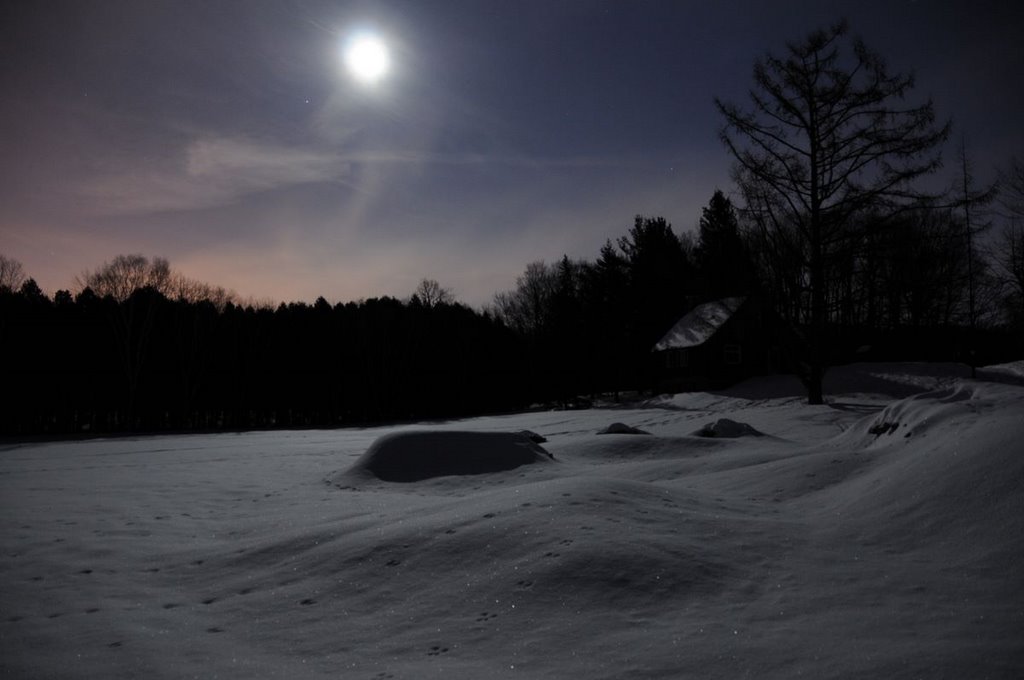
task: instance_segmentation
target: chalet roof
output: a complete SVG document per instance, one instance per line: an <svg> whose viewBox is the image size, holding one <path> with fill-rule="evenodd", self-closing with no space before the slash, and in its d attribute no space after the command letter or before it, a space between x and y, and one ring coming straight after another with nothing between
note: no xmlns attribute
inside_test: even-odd
<svg viewBox="0 0 1024 680"><path fill-rule="evenodd" d="M745 301L745 296L727 298L699 305L691 310L672 327L654 347L652 351L687 348L701 345L714 335L735 313Z"/></svg>

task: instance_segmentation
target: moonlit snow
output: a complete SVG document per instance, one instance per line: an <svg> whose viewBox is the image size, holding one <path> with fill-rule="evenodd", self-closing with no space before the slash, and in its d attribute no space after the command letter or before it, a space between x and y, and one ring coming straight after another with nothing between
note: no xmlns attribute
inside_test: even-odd
<svg viewBox="0 0 1024 680"><path fill-rule="evenodd" d="M756 379L725 392L681 394L634 404L368 429L145 437L6 446L0 453L1 577L0 676L24 678L799 678L1016 678L1024 671L1024 393L1013 366L966 379L966 367L895 364L834 368L826 382L830 404L808 407L788 378ZM616 421L649 435L596 434ZM697 436L710 423L727 435Z"/></svg>

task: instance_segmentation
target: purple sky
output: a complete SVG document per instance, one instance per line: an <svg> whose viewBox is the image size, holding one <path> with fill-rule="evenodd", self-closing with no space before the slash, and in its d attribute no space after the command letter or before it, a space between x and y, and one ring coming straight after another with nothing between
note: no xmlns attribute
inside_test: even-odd
<svg viewBox="0 0 1024 680"><path fill-rule="evenodd" d="M897 70L917 73L916 101L932 96L939 116L954 120L954 138L945 152L949 177L962 132L980 180L987 180L1014 155L1024 157L1024 2L820 1L756 2L493 0L420 0L365 2L313 0L82 0L5 2L0 17L0 253L18 259L47 292L73 287L75 275L125 252L167 257L175 270L259 299L344 301L380 295L408 296L422 277L436 278L466 303L481 304L508 287L530 260L596 256L605 239L626 233L636 213L665 216L680 231L692 229L715 187L731 192L728 156L720 143L713 97L743 101L754 59L841 17ZM352 30L375 28L390 42L394 64L390 77L369 89L345 74L339 47Z"/></svg>

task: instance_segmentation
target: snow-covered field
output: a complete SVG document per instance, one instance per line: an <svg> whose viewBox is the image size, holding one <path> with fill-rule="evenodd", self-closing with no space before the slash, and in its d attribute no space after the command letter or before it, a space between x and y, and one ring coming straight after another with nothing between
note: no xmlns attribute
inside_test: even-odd
<svg viewBox="0 0 1024 680"><path fill-rule="evenodd" d="M1021 678L1024 664L1024 386L964 379L963 366L860 365L830 372L831 405L807 407L788 379L757 380L720 394L684 394L626 407L537 413L376 429L152 437L9 446L0 452L0 676L23 678L796 678ZM365 457L357 471L347 471L382 434L417 431L534 432L548 438L530 464L508 469L510 447L531 445L528 440L451 435L457 464L484 442L497 453L493 473L437 476L447 464L423 462L417 481L381 481ZM390 456L445 455L445 436L385 439ZM650 434L596 434L617 421ZM1016 376L1014 366L982 376Z"/></svg>

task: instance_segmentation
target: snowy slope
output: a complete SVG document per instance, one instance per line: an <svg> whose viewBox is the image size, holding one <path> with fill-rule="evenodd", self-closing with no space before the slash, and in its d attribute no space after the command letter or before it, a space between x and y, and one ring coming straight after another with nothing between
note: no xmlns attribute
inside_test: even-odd
<svg viewBox="0 0 1024 680"><path fill-rule="evenodd" d="M443 467L412 482L390 482L355 471L368 469L367 451L383 435L421 431L426 427L165 437L17 446L0 451L0 594L0 675L41 678L424 678L765 678L1021 677L1024 666L1024 444L1024 387L958 378L960 371L903 365L859 367L829 405L812 407L785 393L785 380L751 382L725 394L688 394L628 407L483 418L428 427L432 432L538 432L548 439L539 445L555 458L472 475L446 475ZM694 433L726 417L765 436L703 437ZM866 374L900 387L901 399L864 391ZM651 434L596 434L617 421ZM459 434L460 452L478 440Z"/></svg>

